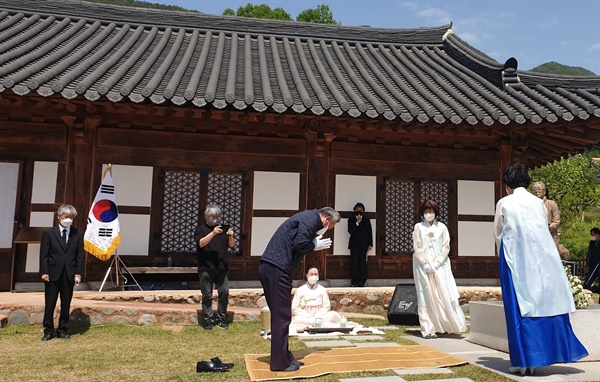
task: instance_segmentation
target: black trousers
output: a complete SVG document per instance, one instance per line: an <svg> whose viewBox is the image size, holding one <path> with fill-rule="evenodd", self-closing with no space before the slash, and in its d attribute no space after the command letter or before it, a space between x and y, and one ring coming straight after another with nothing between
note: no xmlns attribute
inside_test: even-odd
<svg viewBox="0 0 600 382"><path fill-rule="evenodd" d="M73 294L74 280L69 280L65 269L64 268L61 275L57 280L53 281L45 282L45 309L43 321L44 333L47 334L54 332L54 322L53 317L58 298L60 297L60 313L58 327L57 331L67 333L69 317L70 306Z"/></svg>
<svg viewBox="0 0 600 382"><path fill-rule="evenodd" d="M350 257L351 262L350 266L351 276L351 285L364 285L367 280L367 255L368 247L363 249L350 249L351 254Z"/></svg>
<svg viewBox="0 0 600 382"><path fill-rule="evenodd" d="M260 279L271 314L271 343L270 370L275 371L286 370L295 358L289 350L289 326L291 322L292 313L291 308L292 298L291 294L292 288L292 281L289 275L277 267L269 263L263 262L259 262L258 270Z"/></svg>
<svg viewBox="0 0 600 382"><path fill-rule="evenodd" d="M584 288L589 290L594 281L598 279L600 283L600 264L596 264L591 266L586 277L584 282L583 287Z"/></svg>
<svg viewBox="0 0 600 382"><path fill-rule="evenodd" d="M199 276L200 280L200 288L202 296L202 305L205 321L208 322L213 320L212 298L213 288L213 283L216 285L218 294L217 307L217 320L225 322L227 321L227 310L229 293L228 278L228 272L213 272L201 271Z"/></svg>

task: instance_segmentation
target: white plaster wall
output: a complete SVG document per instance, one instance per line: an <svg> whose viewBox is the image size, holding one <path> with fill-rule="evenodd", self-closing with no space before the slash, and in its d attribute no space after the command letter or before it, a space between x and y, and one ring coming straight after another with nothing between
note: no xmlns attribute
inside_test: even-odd
<svg viewBox="0 0 600 382"><path fill-rule="evenodd" d="M459 180L457 183L458 207L458 215L494 215L495 201L494 182L484 181L471 181Z"/></svg>
<svg viewBox="0 0 600 382"><path fill-rule="evenodd" d="M336 175L335 198L335 204L334 208L339 211L352 211L356 203L361 201L365 206L365 212L376 212L377 188L377 178L373 176L345 175ZM348 232L348 219L342 219L334 228L335 232L333 245L334 249L334 255L349 255L348 243L350 236ZM374 242L374 248L368 255L375 256L376 220L371 220Z"/></svg>
<svg viewBox="0 0 600 382"><path fill-rule="evenodd" d="M26 263L25 272L30 272L34 273L39 272L39 260L40 244L27 244L27 248Z"/></svg>
<svg viewBox="0 0 600 382"><path fill-rule="evenodd" d="M253 193L253 210L299 210L300 173L270 172L262 172L258 171L254 172Z"/></svg>
<svg viewBox="0 0 600 382"><path fill-rule="evenodd" d="M333 255L350 255L350 251L348 247L350 236L348 232L348 219L342 219L334 228L334 238L333 243L334 251ZM376 242L375 238L376 232L375 228L377 223L376 220L371 220L373 239L373 249L367 254L370 256L374 256L376 253Z"/></svg>
<svg viewBox="0 0 600 382"><path fill-rule="evenodd" d="M126 214L119 214L121 242L117 250L119 255L149 256L148 255L150 232L150 215Z"/></svg>
<svg viewBox="0 0 600 382"><path fill-rule="evenodd" d="M115 189L115 196L117 201L117 205L151 207L152 186L153 176L153 167L149 166L112 165L112 176Z"/></svg>
<svg viewBox="0 0 600 382"><path fill-rule="evenodd" d="M58 162L44 162L36 161L34 164L33 185L32 190L32 203L55 203L56 188L58 171Z"/></svg>
<svg viewBox="0 0 600 382"><path fill-rule="evenodd" d="M55 218L56 214L55 212L31 212L30 214L29 227L51 227L58 224ZM82 213L79 211L78 209L78 213ZM82 228L85 230L85 227Z"/></svg>
<svg viewBox="0 0 600 382"><path fill-rule="evenodd" d="M465 256L495 256L495 243L493 235L493 222L478 222L458 221L458 255L462 257Z"/></svg>
<svg viewBox="0 0 600 382"><path fill-rule="evenodd" d="M334 208L339 211L352 211L354 206L358 202L364 203L366 212L376 212L377 178L373 176L340 175L336 175L335 198L335 204Z"/></svg>
<svg viewBox="0 0 600 382"><path fill-rule="evenodd" d="M288 218L282 217L253 217L252 222L251 249L251 256L262 256L263 253L269 241L277 229Z"/></svg>
<svg viewBox="0 0 600 382"><path fill-rule="evenodd" d="M12 248L13 243L14 223L18 183L19 165L18 163L0 163L0 248Z"/></svg>

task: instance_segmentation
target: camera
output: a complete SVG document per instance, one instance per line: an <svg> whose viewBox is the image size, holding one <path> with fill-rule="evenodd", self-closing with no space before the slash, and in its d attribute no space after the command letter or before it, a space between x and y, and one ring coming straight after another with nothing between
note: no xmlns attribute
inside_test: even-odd
<svg viewBox="0 0 600 382"><path fill-rule="evenodd" d="M223 233L228 233L226 232L230 229L230 225L225 224L221 224L220 227L222 229Z"/></svg>

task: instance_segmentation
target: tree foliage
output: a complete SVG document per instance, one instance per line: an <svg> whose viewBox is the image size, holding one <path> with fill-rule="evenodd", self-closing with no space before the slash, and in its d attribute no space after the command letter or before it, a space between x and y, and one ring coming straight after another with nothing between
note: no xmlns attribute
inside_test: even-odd
<svg viewBox="0 0 600 382"><path fill-rule="evenodd" d="M96 3L108 4L124 6L143 8L154 9L169 10L173 11L194 12L198 13L198 11L192 10L187 9L182 7L171 5L166 5L144 1L130 0L84 0L84 1Z"/></svg>
<svg viewBox="0 0 600 382"><path fill-rule="evenodd" d="M596 148L595 150L563 158L547 165L535 169L531 171L533 181L540 181L545 182L549 198L555 200L558 204L562 212L572 213L576 215L580 215L591 207L597 206L600 201L600 184L598 176L600 172L600 164L592 165L592 158L600 158L600 148Z"/></svg>
<svg viewBox="0 0 600 382"><path fill-rule="evenodd" d="M319 5L314 9L308 9L303 11L297 16L296 20L300 22L306 22L326 24L332 24L339 25L339 23L333 18L333 14L327 5Z"/></svg>
<svg viewBox="0 0 600 382"><path fill-rule="evenodd" d="M277 20L292 21L290 14L280 7L272 9L268 5L264 4L258 5L254 5L249 3L245 6L241 6L235 11L230 8L224 9L223 15L237 16L242 17L256 18Z"/></svg>
<svg viewBox="0 0 600 382"><path fill-rule="evenodd" d="M564 65L553 61L551 61L540 65L530 70L532 72L563 75L569 75L592 76L596 74L584 68Z"/></svg>
<svg viewBox="0 0 600 382"><path fill-rule="evenodd" d="M589 239L589 229L600 226L600 215L598 208L600 201L600 163L594 164L592 158L600 158L600 147L595 147L593 150L564 158L532 170L530 172L533 181L540 181L546 184L549 199L555 200L558 204L561 212L560 243L570 251L570 257L575 259L585 258Z"/></svg>

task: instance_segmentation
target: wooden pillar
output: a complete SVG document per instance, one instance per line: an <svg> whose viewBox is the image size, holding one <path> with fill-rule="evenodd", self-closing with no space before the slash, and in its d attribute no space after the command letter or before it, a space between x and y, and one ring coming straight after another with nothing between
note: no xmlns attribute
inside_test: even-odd
<svg viewBox="0 0 600 382"><path fill-rule="evenodd" d="M75 206L78 212L73 226L84 232L87 226L87 218L95 192L92 190L93 180L98 178L93 177L96 130L101 123L101 118L96 113L96 108L89 104L87 108L81 105L74 105L70 104L67 109L72 114L60 116L68 127L68 144L64 196L64 202ZM95 113L90 116L90 112Z"/></svg>
<svg viewBox="0 0 600 382"><path fill-rule="evenodd" d="M499 198L506 196L505 193L504 188L502 184L502 176L505 169L512 163L513 159L513 149L510 141L504 140L499 142L500 159L499 178L500 180L499 185L500 183Z"/></svg>
<svg viewBox="0 0 600 382"><path fill-rule="evenodd" d="M329 162L330 164L330 145L336 136L334 128L316 119L310 119L307 124L303 132L308 144L307 178L307 193L306 197L308 209L318 209L327 206L333 207L334 197L330 181ZM306 264L315 264L319 268L320 278L327 279L327 265L326 256L330 256L333 252L333 247L329 249L317 252L313 255L309 255L305 260ZM328 230L327 237L331 237L332 232Z"/></svg>

